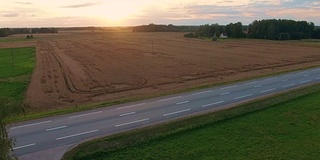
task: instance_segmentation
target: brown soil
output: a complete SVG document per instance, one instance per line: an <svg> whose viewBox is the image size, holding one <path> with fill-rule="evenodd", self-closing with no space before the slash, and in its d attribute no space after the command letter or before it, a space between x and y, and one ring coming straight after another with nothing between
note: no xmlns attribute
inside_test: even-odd
<svg viewBox="0 0 320 160"><path fill-rule="evenodd" d="M320 48L316 46L291 44L282 42L258 40L227 40L215 42L184 38L182 33L153 33L108 32L104 33L65 33L49 36L43 35L38 37L36 45L37 57L37 62L33 77L27 93L27 103L37 110L43 110L103 101L117 100L132 97L155 95L203 85L237 80L245 78L306 67L320 64Z"/></svg>

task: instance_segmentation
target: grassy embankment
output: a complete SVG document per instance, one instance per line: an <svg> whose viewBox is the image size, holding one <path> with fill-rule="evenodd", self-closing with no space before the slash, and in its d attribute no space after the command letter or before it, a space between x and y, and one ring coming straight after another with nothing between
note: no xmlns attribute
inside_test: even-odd
<svg viewBox="0 0 320 160"><path fill-rule="evenodd" d="M8 116L12 116L23 113L24 108L23 102L24 98L24 94L30 81L32 73L34 68L35 62L35 47L28 47L26 48L16 48L0 49L0 109L1 119Z"/></svg>
<svg viewBox="0 0 320 160"><path fill-rule="evenodd" d="M175 122L137 130L108 137L84 143L71 150L65 155L64 160L71 159L79 160L92 159L106 159L110 160L115 159L215 159L320 159L320 135L320 85L315 85L310 87L299 89L283 94L276 95L271 98L266 98L238 106L238 107L202 116L196 116L189 119L180 120Z"/></svg>

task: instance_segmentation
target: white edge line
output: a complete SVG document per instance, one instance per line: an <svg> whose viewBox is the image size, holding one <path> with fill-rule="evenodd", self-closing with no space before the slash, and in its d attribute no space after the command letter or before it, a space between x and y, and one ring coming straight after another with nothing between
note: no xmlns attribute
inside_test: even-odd
<svg viewBox="0 0 320 160"><path fill-rule="evenodd" d="M226 89L232 88L237 86L238 85L235 85L226 87L222 88L219 88L223 90Z"/></svg>
<svg viewBox="0 0 320 160"><path fill-rule="evenodd" d="M267 81L272 80L277 78L274 77L272 78L268 78L263 81Z"/></svg>
<svg viewBox="0 0 320 160"><path fill-rule="evenodd" d="M115 125L115 127L118 127L132 124L140 122L149 120L149 118L147 118L143 119L134 121L121 124Z"/></svg>
<svg viewBox="0 0 320 160"><path fill-rule="evenodd" d="M68 126L59 126L61 127L49 128L51 129L46 129L46 131L51 131L65 128Z"/></svg>
<svg viewBox="0 0 320 160"><path fill-rule="evenodd" d="M181 105L182 104L189 103L189 101L182 101L184 102L179 102L175 104L177 105Z"/></svg>
<svg viewBox="0 0 320 160"><path fill-rule="evenodd" d="M207 90L209 91L205 91L194 93L191 95L195 95L202 94L212 92L214 90Z"/></svg>
<svg viewBox="0 0 320 160"><path fill-rule="evenodd" d="M288 85L282 86L282 88L291 87L289 86L294 86L296 84L290 84Z"/></svg>
<svg viewBox="0 0 320 160"><path fill-rule="evenodd" d="M252 81L254 82L248 82L244 84L247 85L259 82L260 81Z"/></svg>
<svg viewBox="0 0 320 160"><path fill-rule="evenodd" d="M178 111L165 114L162 116L167 116L180 113L190 111L192 109L184 109L186 110L182 110Z"/></svg>
<svg viewBox="0 0 320 160"><path fill-rule="evenodd" d="M311 80L306 80L299 83L304 83L311 82Z"/></svg>
<svg viewBox="0 0 320 160"><path fill-rule="evenodd" d="M245 98L251 96L252 96L252 94L248 94L248 95L241 96L234 98L235 100Z"/></svg>
<svg viewBox="0 0 320 160"><path fill-rule="evenodd" d="M218 104L224 103L226 101L221 101L217 102L204 105L201 107L206 107Z"/></svg>
<svg viewBox="0 0 320 160"><path fill-rule="evenodd" d="M99 111L95 112L84 114L74 116L68 117L71 118L75 118L79 117L88 116L90 115L102 113L102 111Z"/></svg>
<svg viewBox="0 0 320 160"><path fill-rule="evenodd" d="M275 90L275 88L271 89L270 89L262 91L259 93L264 93L269 92Z"/></svg>
<svg viewBox="0 0 320 160"><path fill-rule="evenodd" d="M13 150L24 148L28 147L33 146L36 144L34 143L32 144L30 144L17 147L14 147Z"/></svg>
<svg viewBox="0 0 320 160"><path fill-rule="evenodd" d="M58 138L55 139L58 140L59 140L73 137L82 135L91 133L100 131L98 130L91 130L93 131L89 131L76 134L66 136Z"/></svg>
<svg viewBox="0 0 320 160"><path fill-rule="evenodd" d="M141 104L136 104L122 107L116 108L118 109L122 109L134 107L139 106L145 105L147 103L139 103Z"/></svg>
<svg viewBox="0 0 320 160"><path fill-rule="evenodd" d="M320 77L319 77L315 79L318 79L316 80L320 79Z"/></svg>
<svg viewBox="0 0 320 160"><path fill-rule="evenodd" d="M125 113L120 115L120 117L125 116L131 115L137 113L135 112L131 112L129 113Z"/></svg>
<svg viewBox="0 0 320 160"><path fill-rule="evenodd" d="M286 77L293 76L293 74L290 74L286 75L282 76L282 77Z"/></svg>
<svg viewBox="0 0 320 160"><path fill-rule="evenodd" d="M26 127L37 125L47 123L53 122L51 120L49 121L47 121L35 123L31 124L25 125L14 127L10 128L12 129L16 129Z"/></svg>
<svg viewBox="0 0 320 160"><path fill-rule="evenodd" d="M177 97L173 97L159 100L157 101L166 101L174 99L181 98L183 96L175 96Z"/></svg>
<svg viewBox="0 0 320 160"><path fill-rule="evenodd" d="M284 79L286 80L282 80L282 82L285 82L289 80L290 79Z"/></svg>
<svg viewBox="0 0 320 160"><path fill-rule="evenodd" d="M256 85L258 86L253 86L256 88L262 87L262 85Z"/></svg>

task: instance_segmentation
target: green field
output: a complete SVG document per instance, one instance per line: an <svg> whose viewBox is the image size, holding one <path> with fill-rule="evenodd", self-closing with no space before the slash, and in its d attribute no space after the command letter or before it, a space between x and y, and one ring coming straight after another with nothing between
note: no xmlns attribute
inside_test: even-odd
<svg viewBox="0 0 320 160"><path fill-rule="evenodd" d="M34 39L20 38L0 38L0 42L14 42L29 41L34 41Z"/></svg>
<svg viewBox="0 0 320 160"><path fill-rule="evenodd" d="M180 120L175 122L128 132L88 142L76 147L65 155L64 159L86 160L87 159L106 159L110 160L115 159L160 159L227 159L320 159L320 85L315 85L310 87L297 90L284 94L277 95L271 98L267 98L239 106L238 107L202 116L197 116L190 119Z"/></svg>
<svg viewBox="0 0 320 160"><path fill-rule="evenodd" d="M0 49L0 106L1 104L0 113L3 119L4 115L13 115L21 113L23 110L23 106L24 94L30 81L32 72L33 72L35 61L35 47L29 47L27 48L16 48Z"/></svg>

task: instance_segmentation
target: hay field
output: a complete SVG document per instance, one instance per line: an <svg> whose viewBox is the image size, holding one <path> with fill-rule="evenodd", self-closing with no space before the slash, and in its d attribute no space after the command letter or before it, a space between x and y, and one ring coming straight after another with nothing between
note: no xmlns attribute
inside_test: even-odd
<svg viewBox="0 0 320 160"><path fill-rule="evenodd" d="M155 95L208 84L232 81L255 76L312 66L320 64L320 48L316 46L306 45L295 43L286 43L273 41L255 40L227 40L216 42L184 38L182 33L148 33L114 32L93 33L79 32L71 32L52 35L37 35L36 40L36 51L37 59L36 68L26 95L28 104L37 110L51 109L97 102L123 99L131 97L137 97Z"/></svg>

